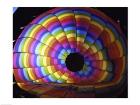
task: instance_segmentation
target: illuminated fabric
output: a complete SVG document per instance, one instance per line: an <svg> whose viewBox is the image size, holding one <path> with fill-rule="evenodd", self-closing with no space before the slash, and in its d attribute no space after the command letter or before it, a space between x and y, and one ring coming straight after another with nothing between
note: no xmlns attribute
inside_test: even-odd
<svg viewBox="0 0 140 105"><path fill-rule="evenodd" d="M16 41L14 48L13 58L13 62L14 74L16 81L20 87L24 89L29 91L31 89L38 94L43 94L43 92L49 92L50 89L48 85L48 90L46 88L36 86L36 84L47 84L51 83L58 84L72 84L76 86L81 85L82 86L90 85L96 88L102 88L106 87L113 86L119 83L123 77L124 72L126 68L126 40L119 26L110 18L101 12L95 9L87 8L57 8L46 12L42 14L36 18L28 25L24 29ZM82 70L75 72L70 71L66 66L65 61L67 57L70 53L74 53L76 52L81 53L84 57L85 62ZM31 88L35 87L34 90Z"/></svg>

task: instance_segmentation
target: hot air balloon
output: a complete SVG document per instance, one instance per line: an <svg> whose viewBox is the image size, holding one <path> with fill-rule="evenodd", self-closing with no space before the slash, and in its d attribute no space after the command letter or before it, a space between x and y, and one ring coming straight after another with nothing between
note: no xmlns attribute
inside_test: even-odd
<svg viewBox="0 0 140 105"><path fill-rule="evenodd" d="M34 19L26 26L17 39L14 46L13 53L13 70L15 79L18 86L22 89L26 91L39 97L98 97L102 93L106 93L112 90L118 93L120 88L125 81L126 77L125 74L127 70L127 38L123 33L119 25L113 20L105 14L97 9L93 8L64 8L55 8L45 12L38 16Z"/></svg>

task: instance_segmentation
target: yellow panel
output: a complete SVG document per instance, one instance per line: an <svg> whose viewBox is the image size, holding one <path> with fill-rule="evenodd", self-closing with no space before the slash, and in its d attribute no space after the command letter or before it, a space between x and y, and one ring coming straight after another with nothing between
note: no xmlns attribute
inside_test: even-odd
<svg viewBox="0 0 140 105"><path fill-rule="evenodd" d="M52 70L51 66L48 66L47 69L50 74L54 73L52 71Z"/></svg>
<svg viewBox="0 0 140 105"><path fill-rule="evenodd" d="M56 35L56 39L58 40L64 37L66 37L64 32L60 33Z"/></svg>
<svg viewBox="0 0 140 105"><path fill-rule="evenodd" d="M45 44L48 45L52 44L51 43L54 39L54 37L50 37L46 40Z"/></svg>
<svg viewBox="0 0 140 105"><path fill-rule="evenodd" d="M104 28L102 25L97 22L93 20L92 22L91 20L91 24L95 25L99 28L101 29L99 30L103 30Z"/></svg>
<svg viewBox="0 0 140 105"><path fill-rule="evenodd" d="M52 17L45 20L45 21L41 23L44 27L45 26L51 21L55 19L56 19L56 17Z"/></svg>
<svg viewBox="0 0 140 105"><path fill-rule="evenodd" d="M41 45L39 49L39 51L41 55L45 55L46 46L42 44Z"/></svg>
<svg viewBox="0 0 140 105"><path fill-rule="evenodd" d="M35 38L34 37L36 34L36 30L38 30L41 26L42 25L38 25L34 28L33 29L31 32L30 34L29 32L29 37Z"/></svg>
<svg viewBox="0 0 140 105"><path fill-rule="evenodd" d="M74 14L72 13L66 13L68 14L63 14L57 17L60 19L65 18L68 16L74 16Z"/></svg>
<svg viewBox="0 0 140 105"><path fill-rule="evenodd" d="M29 76L31 80L35 80L36 79L34 75L34 73L33 73L31 68L27 68L27 71Z"/></svg>
<svg viewBox="0 0 140 105"><path fill-rule="evenodd" d="M84 42L84 38L80 37L77 37L77 42L82 42L83 43Z"/></svg>
<svg viewBox="0 0 140 105"><path fill-rule="evenodd" d="M116 41L115 40L115 39L114 35L110 29L106 28L105 29L109 34L111 41L112 42Z"/></svg>
<svg viewBox="0 0 140 105"><path fill-rule="evenodd" d="M29 45L32 40L33 39L27 38L24 40L24 42L22 46L22 52L27 52L28 50Z"/></svg>
<svg viewBox="0 0 140 105"><path fill-rule="evenodd" d="M60 76L57 71L56 73L55 71L54 75L58 80L60 77Z"/></svg>
<svg viewBox="0 0 140 105"><path fill-rule="evenodd" d="M97 47L96 49L95 45L91 45L91 48L94 54L95 53L97 52Z"/></svg>
<svg viewBox="0 0 140 105"><path fill-rule="evenodd" d="M62 79L67 80L68 78L68 74L66 73L62 76L61 77Z"/></svg>
<svg viewBox="0 0 140 105"><path fill-rule="evenodd" d="M107 66L107 61L103 61L103 64L102 69L105 70L106 70Z"/></svg>
<svg viewBox="0 0 140 105"><path fill-rule="evenodd" d="M54 67L55 66L48 66L47 68L49 73L51 74L55 72L56 71Z"/></svg>
<svg viewBox="0 0 140 105"><path fill-rule="evenodd" d="M24 61L23 59L25 67L29 67L29 56L31 56L27 53L25 53L24 56Z"/></svg>
<svg viewBox="0 0 140 105"><path fill-rule="evenodd" d="M83 45L85 49L88 49L90 46L86 43L83 44Z"/></svg>
<svg viewBox="0 0 140 105"><path fill-rule="evenodd" d="M82 15L75 15L75 17L81 19L79 18L84 18L88 20L92 19L88 16Z"/></svg>
<svg viewBox="0 0 140 105"><path fill-rule="evenodd" d="M100 50L100 52L98 52L99 56L99 59L102 60L103 58L103 54Z"/></svg>
<svg viewBox="0 0 140 105"><path fill-rule="evenodd" d="M76 38L76 35L74 34L67 34L67 38L69 39L70 38Z"/></svg>

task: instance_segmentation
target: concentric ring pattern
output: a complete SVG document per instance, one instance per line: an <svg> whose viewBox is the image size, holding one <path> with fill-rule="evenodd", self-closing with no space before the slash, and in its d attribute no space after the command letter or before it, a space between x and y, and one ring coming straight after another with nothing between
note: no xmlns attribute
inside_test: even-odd
<svg viewBox="0 0 140 105"><path fill-rule="evenodd" d="M32 89L37 84L47 84L52 83L65 84L86 85L90 85L96 88L102 88L116 85L120 82L123 77L124 72L126 68L126 40L118 24L116 23L110 18L103 13L96 9L90 8L56 8L42 14L36 18L28 25L24 29L16 41L14 48L13 58L13 62L14 74L16 81L20 87L26 90ZM66 66L65 61L67 57L70 53L76 53L74 52L84 55L84 65L81 71L74 72L70 71ZM44 90L43 89L37 88L35 92L40 93ZM28 87L27 84L32 84Z"/></svg>

